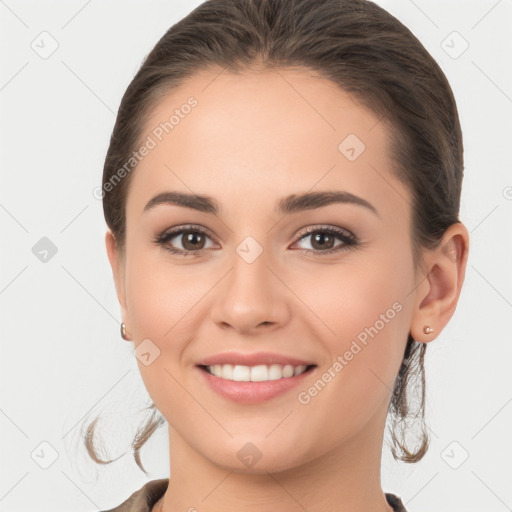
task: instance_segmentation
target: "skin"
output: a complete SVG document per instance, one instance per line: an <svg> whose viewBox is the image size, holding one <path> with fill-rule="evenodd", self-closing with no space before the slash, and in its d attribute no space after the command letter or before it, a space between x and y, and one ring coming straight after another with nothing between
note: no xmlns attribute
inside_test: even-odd
<svg viewBox="0 0 512 512"><path fill-rule="evenodd" d="M236 511L391 511L380 484L380 464L386 414L409 331L416 340L427 343L436 338L453 315L464 279L469 243L468 231L460 222L449 227L438 249L424 252L425 267L415 272L411 246L411 193L394 175L388 149L390 127L354 101L351 95L305 69L250 70L240 75L210 70L196 74L163 98L151 114L143 139L193 95L199 104L142 160L134 172L126 201L126 252L119 251L110 230L106 235L106 245L127 332L136 347L148 337L161 353L148 367L137 360L148 393L168 423L171 477L167 492L153 510ZM194 365L203 357L230 350L246 352L268 351L301 357L318 365L301 386L257 405L238 404L218 395L206 385ZM299 403L297 394L315 383L366 327L371 326L398 301L402 308L308 404ZM369 201L379 213L355 204L332 204L283 216L272 211L277 201L287 195L320 190L346 190ZM205 249L200 255L175 255L153 241L164 230L187 223L199 224L214 235L194 244ZM169 203L144 212L144 206L157 192L178 191L212 196L222 206L218 216ZM348 229L360 243L325 256L311 236L299 240L304 228L324 225ZM350 162L337 147L352 132L367 146L357 159ZM250 264L235 251L246 236L254 237L264 252ZM236 453L250 441L263 455L251 468L243 465ZM183 236L176 236L166 244L189 249ZM423 334L425 324L434 328L434 334ZM344 243L336 238L330 242L338 247Z"/></svg>

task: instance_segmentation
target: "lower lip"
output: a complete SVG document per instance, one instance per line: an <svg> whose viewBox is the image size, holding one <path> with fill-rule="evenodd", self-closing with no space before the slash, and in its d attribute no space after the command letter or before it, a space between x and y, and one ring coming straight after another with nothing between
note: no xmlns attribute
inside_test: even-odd
<svg viewBox="0 0 512 512"><path fill-rule="evenodd" d="M313 367L299 375L287 378L283 378L275 380L258 382L246 381L234 381L217 377L200 367L196 367L198 371L202 374L206 381L213 390L222 396L236 402L244 404L253 404L260 403L280 395L302 383L317 367Z"/></svg>

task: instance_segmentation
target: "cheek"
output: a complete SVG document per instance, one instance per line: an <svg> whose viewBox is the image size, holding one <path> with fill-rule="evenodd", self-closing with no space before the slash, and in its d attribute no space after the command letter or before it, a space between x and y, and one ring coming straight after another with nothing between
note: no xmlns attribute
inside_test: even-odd
<svg viewBox="0 0 512 512"><path fill-rule="evenodd" d="M154 339L155 343L165 345L181 338L175 335L183 330L183 326L189 322L191 317L190 313L207 290L211 279L206 275L202 275L203 270L193 265L186 265L180 266L172 263L164 252L159 250L133 247L126 268L126 288L128 312L133 325L137 341L147 338Z"/></svg>
<svg viewBox="0 0 512 512"><path fill-rule="evenodd" d="M137 362L142 378L149 393L158 408L163 411L170 406L169 399L178 396L179 386L171 376L177 374L184 350L193 328L191 324L194 320L194 306L205 292L199 281L190 282L190 273L183 271L184 267L171 266L162 253L157 259L154 254L160 251L150 251L131 247L130 258L126 263L126 293L127 309ZM209 283L207 279L204 288ZM160 401L164 396L166 401Z"/></svg>
<svg viewBox="0 0 512 512"><path fill-rule="evenodd" d="M377 326L382 333L392 331L387 327L394 325L393 329L404 326L402 318L407 315L397 314L397 309L406 309L411 298L409 294L413 285L412 263L404 258L400 259L391 254L387 255L381 251L377 257L356 262L357 256L335 265L322 265L302 271L300 279L289 277L294 283L294 290L315 316L325 324L323 339L332 339L333 349L338 341L353 338L377 322ZM381 321L381 315L384 315L385 327Z"/></svg>
<svg viewBox="0 0 512 512"><path fill-rule="evenodd" d="M371 264L354 264L348 261L305 273L295 291L314 314L307 312L309 326L315 326L314 336L322 342L333 362L340 356L348 371L338 372L344 375L338 382L350 378L350 386L358 390L357 399L369 399L368 394L373 392L379 379L384 383L383 391L392 386L402 360L410 322L412 294L410 295L413 280L412 263L404 257L396 257L392 253L379 252L379 258L374 258Z"/></svg>
<svg viewBox="0 0 512 512"><path fill-rule="evenodd" d="M337 426L326 430L324 442L326 447L344 437L361 430L376 413L383 414L388 410L384 401L389 400L400 364L407 339L410 317L409 281L413 277L408 272L408 261L398 261L394 258L382 259L382 252L379 262L365 267L358 265L332 266L325 271L325 276L310 273L303 281L298 293L330 330L314 321L309 322L310 327L316 325L313 335L320 340L327 351L330 359L314 381L307 384L312 387L302 389L303 394L298 398L303 407L304 421L310 429L321 429L324 424Z"/></svg>

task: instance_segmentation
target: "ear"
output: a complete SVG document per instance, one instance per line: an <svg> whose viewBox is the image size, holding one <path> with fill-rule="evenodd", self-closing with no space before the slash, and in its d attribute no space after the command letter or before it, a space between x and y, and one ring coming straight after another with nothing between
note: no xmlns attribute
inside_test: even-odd
<svg viewBox="0 0 512 512"><path fill-rule="evenodd" d="M106 233L105 238L106 248L110 264L112 269L116 292L122 311L122 321L127 322L127 314L125 288L125 280L124 255L120 253L119 249L116 244L116 239L110 229Z"/></svg>
<svg viewBox="0 0 512 512"><path fill-rule="evenodd" d="M411 329L411 334L414 339L420 342L428 342L436 338L454 314L464 279L469 249L469 234L466 228L460 221L451 225L446 231L438 247L433 250L428 250L424 255L425 262L424 275L418 276L422 280L415 290L415 298ZM430 326L434 331L430 334L424 334L424 326Z"/></svg>

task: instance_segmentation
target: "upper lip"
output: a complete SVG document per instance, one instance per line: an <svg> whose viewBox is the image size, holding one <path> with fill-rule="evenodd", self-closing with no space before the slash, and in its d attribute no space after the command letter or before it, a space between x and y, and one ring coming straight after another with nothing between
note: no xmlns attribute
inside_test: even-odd
<svg viewBox="0 0 512 512"><path fill-rule="evenodd" d="M294 357L276 353L266 352L240 353L241 352L227 352L223 353L219 353L205 358L198 362L198 366L210 366L218 364L227 364L248 366L277 364L294 366L305 365L305 366L314 365L315 363Z"/></svg>

